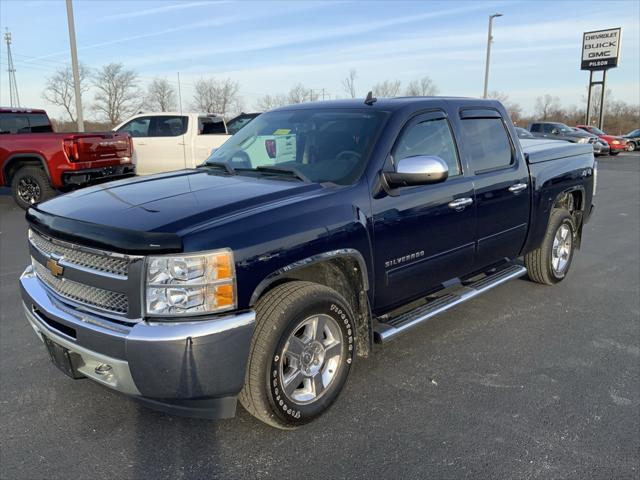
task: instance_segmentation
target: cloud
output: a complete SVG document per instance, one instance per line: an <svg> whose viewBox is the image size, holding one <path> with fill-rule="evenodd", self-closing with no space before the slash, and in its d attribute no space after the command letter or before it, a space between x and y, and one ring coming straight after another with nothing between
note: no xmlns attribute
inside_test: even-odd
<svg viewBox="0 0 640 480"><path fill-rule="evenodd" d="M218 1L204 1L185 3L179 3L146 9L129 11L116 14L108 15L102 17L103 20L126 19L158 14L164 13L176 10L180 10L197 7L205 5L209 5L215 3L219 4L224 3L228 3L229 0L220 0Z"/></svg>

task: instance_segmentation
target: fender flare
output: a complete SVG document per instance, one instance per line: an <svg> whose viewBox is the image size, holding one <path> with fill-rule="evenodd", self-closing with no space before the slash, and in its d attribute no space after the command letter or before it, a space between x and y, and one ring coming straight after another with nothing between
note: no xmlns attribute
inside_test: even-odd
<svg viewBox="0 0 640 480"><path fill-rule="evenodd" d="M359 251L351 248L345 248L321 253L305 258L282 267L268 275L256 286L249 302L250 306L254 306L264 291L272 284L282 278L287 274L294 271L313 264L329 261L338 258L348 258L355 259L359 265L360 275L362 282L362 286L365 291L369 290L368 270L363 256Z"/></svg>
<svg viewBox="0 0 640 480"><path fill-rule="evenodd" d="M17 160L25 158L30 159L34 159L39 161L47 176L50 183L51 181L51 177L49 169L46 160L41 154L33 152L35 153L19 153L11 155L5 162L2 169L3 176L7 185L10 185L10 181L7 172L9 166Z"/></svg>

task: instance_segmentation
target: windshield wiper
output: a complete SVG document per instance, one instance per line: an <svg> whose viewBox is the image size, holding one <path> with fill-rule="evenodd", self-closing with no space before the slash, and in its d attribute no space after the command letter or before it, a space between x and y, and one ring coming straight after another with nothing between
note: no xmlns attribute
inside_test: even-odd
<svg viewBox="0 0 640 480"><path fill-rule="evenodd" d="M259 166L255 168L255 170L266 173L285 174L295 177L305 182L311 182L311 180L299 170L295 167L289 167L267 166Z"/></svg>
<svg viewBox="0 0 640 480"><path fill-rule="evenodd" d="M236 175L236 171L230 163L223 161L208 161L198 166L198 168L210 167L217 168L221 168L225 170L228 174L232 175Z"/></svg>

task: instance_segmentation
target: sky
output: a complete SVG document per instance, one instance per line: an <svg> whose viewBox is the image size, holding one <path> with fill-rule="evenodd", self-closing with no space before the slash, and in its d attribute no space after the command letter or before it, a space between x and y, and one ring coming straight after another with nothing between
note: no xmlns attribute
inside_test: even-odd
<svg viewBox="0 0 640 480"><path fill-rule="evenodd" d="M176 86L180 72L182 100L186 109L192 100L195 82L200 78L230 78L239 82L245 111L253 110L258 98L267 94L285 93L296 83L324 92L329 99L346 97L341 82L352 68L357 70L356 90L363 98L373 85L384 80L402 80L403 87L413 80L429 75L443 95L478 97L482 95L486 49L488 15L499 12L504 15L494 21L489 90L502 92L531 113L537 97L548 93L559 97L564 105L582 105L588 82L588 72L579 70L582 32L622 26L622 48L620 65L606 76L613 98L640 105L640 1L620 1L416 1L200 1L127 1L73 0L79 60L94 70L109 62L119 62L138 73L141 88L155 77L165 77ZM71 62L65 0L0 0L0 30L11 30L12 48L21 105L46 108L53 116L61 116L63 111L45 102L41 95L47 77ZM0 105L9 105L6 47L3 41L0 45ZM85 108L93 101L91 91L83 97Z"/></svg>

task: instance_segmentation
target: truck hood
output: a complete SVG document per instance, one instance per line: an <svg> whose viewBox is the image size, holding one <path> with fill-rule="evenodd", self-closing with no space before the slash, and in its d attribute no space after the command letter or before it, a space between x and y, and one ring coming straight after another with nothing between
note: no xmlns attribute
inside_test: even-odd
<svg viewBox="0 0 640 480"><path fill-rule="evenodd" d="M279 180L272 177L230 176L204 169L192 169L118 181L86 188L53 199L38 205L37 212L94 225L113 227L118 229L148 232L161 232L181 235L185 230L196 228L199 224L232 217L236 218L244 212L268 209L283 202L294 201L295 198L320 195L327 189L321 185L305 183L294 180Z"/></svg>

